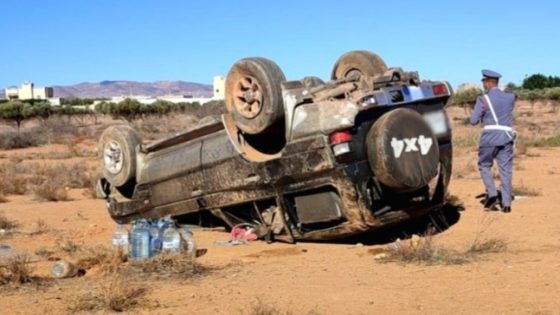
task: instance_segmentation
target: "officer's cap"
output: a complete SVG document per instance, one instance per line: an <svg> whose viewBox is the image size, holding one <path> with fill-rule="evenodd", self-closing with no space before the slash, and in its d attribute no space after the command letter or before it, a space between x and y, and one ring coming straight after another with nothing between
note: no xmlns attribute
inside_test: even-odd
<svg viewBox="0 0 560 315"><path fill-rule="evenodd" d="M494 71L486 69L485 69L481 71L483 76L483 79L493 79L498 80L500 77L501 79L501 74L498 73Z"/></svg>

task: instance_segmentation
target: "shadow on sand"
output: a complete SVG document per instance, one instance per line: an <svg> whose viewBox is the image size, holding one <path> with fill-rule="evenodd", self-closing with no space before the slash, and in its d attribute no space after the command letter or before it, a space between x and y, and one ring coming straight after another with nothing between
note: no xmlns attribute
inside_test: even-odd
<svg viewBox="0 0 560 315"><path fill-rule="evenodd" d="M363 234L335 241L330 241L327 243L350 244L354 244L361 243L365 245L376 245L385 244L393 242L397 239L407 239L414 235L437 234L446 230L459 221L461 215L460 212L464 209L462 205L451 204L449 203L444 205L441 209L421 217L405 222L380 229L372 232L368 232Z"/></svg>

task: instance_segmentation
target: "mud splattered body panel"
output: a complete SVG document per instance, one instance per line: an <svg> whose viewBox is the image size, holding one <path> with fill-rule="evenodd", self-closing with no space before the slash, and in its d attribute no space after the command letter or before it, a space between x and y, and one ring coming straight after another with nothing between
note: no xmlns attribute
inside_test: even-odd
<svg viewBox="0 0 560 315"><path fill-rule="evenodd" d="M217 223L231 227L240 223L254 224L257 230L264 230L261 236L289 240L322 240L346 237L420 216L442 206L451 173L451 134L443 108L451 92L439 98L432 96L422 99L397 98L392 104L390 98L395 87L389 86L390 91L375 90L375 94L364 93L353 84L344 87L345 98L333 98L328 89L320 90L325 99L318 102L309 101L305 95L312 93L301 88L284 91L286 119L286 143L279 153L261 156L253 149L240 131L233 127L227 116L139 149L137 156L137 174L132 196L128 199L114 198L115 194L107 196L108 209L113 219L126 221L138 218L158 218L168 215L201 225ZM438 112L443 112L443 131L431 136L438 150L432 165L437 166L437 175L424 184L413 189L400 190L389 187L378 180L381 174L376 174L368 160L368 155L379 153L368 151L366 140L373 125L382 115L399 108L411 111L422 121L422 115ZM408 145L402 156L419 151L409 138ZM359 103L368 98L376 98L376 106ZM350 98L347 93L355 90L357 94Z"/></svg>

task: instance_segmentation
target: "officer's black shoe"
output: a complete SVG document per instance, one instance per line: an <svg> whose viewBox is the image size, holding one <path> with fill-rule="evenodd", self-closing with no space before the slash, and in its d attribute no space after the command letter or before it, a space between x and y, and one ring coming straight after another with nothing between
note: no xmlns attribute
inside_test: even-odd
<svg viewBox="0 0 560 315"><path fill-rule="evenodd" d="M507 207L503 207L501 211L505 213L510 213L511 211L511 207L509 206L505 206Z"/></svg>
<svg viewBox="0 0 560 315"><path fill-rule="evenodd" d="M495 210L494 209L499 203L499 201L498 196L494 196L492 197L487 197L484 203L484 209L487 211L497 211Z"/></svg>
<svg viewBox="0 0 560 315"><path fill-rule="evenodd" d="M488 208L484 208L484 211L488 212L495 211L500 211L500 208L496 205L492 205L492 206Z"/></svg>

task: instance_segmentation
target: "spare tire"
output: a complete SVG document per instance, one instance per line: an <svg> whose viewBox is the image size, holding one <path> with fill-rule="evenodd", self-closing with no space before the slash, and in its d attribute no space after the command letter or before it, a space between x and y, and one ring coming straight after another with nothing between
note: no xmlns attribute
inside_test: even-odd
<svg viewBox="0 0 560 315"><path fill-rule="evenodd" d="M437 140L430 127L419 113L410 109L399 108L386 113L375 122L367 134L366 147L369 164L374 175L383 184L400 192L404 192L418 189L428 184L430 180L437 176L439 167L439 148Z"/></svg>
<svg viewBox="0 0 560 315"><path fill-rule="evenodd" d="M287 81L280 68L273 61L263 58L255 57L240 60L233 65L227 76L225 84L225 91L226 97L225 101L227 110L232 115L237 127L248 134L259 134L281 121L284 117L284 113L281 83Z"/></svg>
<svg viewBox="0 0 560 315"><path fill-rule="evenodd" d="M380 56L370 51L352 51L343 55L336 61L331 74L331 79L336 80L345 78L356 75L363 76L374 76L382 74L387 71L387 66Z"/></svg>
<svg viewBox="0 0 560 315"><path fill-rule="evenodd" d="M135 178L136 170L136 149L141 143L140 139L136 132L131 127L124 125L119 125L106 128L100 137L98 149L101 154L101 165L104 178L112 185L116 187L121 187L128 183Z"/></svg>

